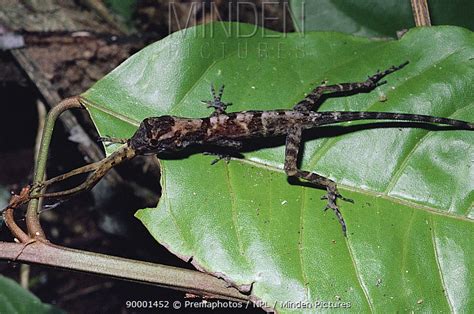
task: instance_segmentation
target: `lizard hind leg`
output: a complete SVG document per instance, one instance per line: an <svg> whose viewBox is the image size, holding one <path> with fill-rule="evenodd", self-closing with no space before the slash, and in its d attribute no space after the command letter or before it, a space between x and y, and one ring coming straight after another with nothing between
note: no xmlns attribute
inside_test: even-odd
<svg viewBox="0 0 474 314"><path fill-rule="evenodd" d="M340 193L338 192L336 183L330 179L314 173L298 169L297 164L297 160L302 133L302 129L298 126L289 128L286 140L285 159L284 169L287 175L290 176L305 180L311 183L325 188L327 192L326 197L322 197L328 201L325 210L332 209L341 225L344 236L346 236L347 228L343 217L337 205L337 198L348 201L353 202L352 200L342 197Z"/></svg>
<svg viewBox="0 0 474 314"><path fill-rule="evenodd" d="M30 199L39 198L63 198L93 188L107 172L115 166L134 157L136 153L132 148L126 145L100 161L71 171L67 173L51 179L39 184L35 185L29 197ZM61 181L73 176L93 171L83 183L73 188L63 191L48 193L40 193L39 190L48 186L53 183Z"/></svg>
<svg viewBox="0 0 474 314"><path fill-rule="evenodd" d="M377 87L386 83L386 81L381 81L381 79L388 75L405 67L409 62L407 61L398 66L392 66L384 71L378 71L373 75L368 77L366 81L362 82L347 83L343 83L332 85L320 85L316 87L301 101L294 106L294 110L304 112L313 110L314 106L322 99L323 95L333 96L339 93L350 93L354 94L361 93L365 93L369 92Z"/></svg>
<svg viewBox="0 0 474 314"><path fill-rule="evenodd" d="M201 103L207 104L208 109L209 108L214 108L214 111L212 115L214 115L225 114L226 112L227 107L232 105L232 103L226 103L221 101L224 89L224 85L221 86L217 94L213 84L211 84L211 92L212 100L201 101L203 102Z"/></svg>

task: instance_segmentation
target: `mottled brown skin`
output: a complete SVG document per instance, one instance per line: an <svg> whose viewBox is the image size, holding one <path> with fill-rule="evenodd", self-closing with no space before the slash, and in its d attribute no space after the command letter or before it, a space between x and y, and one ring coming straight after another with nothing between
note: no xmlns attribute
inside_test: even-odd
<svg viewBox="0 0 474 314"><path fill-rule="evenodd" d="M233 113L224 113L203 118L187 118L172 116L165 116L146 118L141 124L136 132L128 141L128 145L141 155L177 152L191 145L200 145L204 144L236 148L241 148L241 141L255 138L279 136L291 134L295 128L303 130L314 128L318 126L356 120L387 120L410 121L451 125L458 129L472 129L472 124L463 121L422 115L381 112L345 112L341 111L323 112L305 112L293 110L275 110L271 111L245 111Z"/></svg>
<svg viewBox="0 0 474 314"><path fill-rule="evenodd" d="M294 106L294 110L252 111L246 111L230 113L225 112L227 105L221 101L223 87L218 94L212 89L213 100L204 102L214 109L214 113L210 117L200 118L187 118L171 116L150 117L143 120L135 134L131 137L121 149L105 159L90 166L82 172L95 170L86 182L73 189L61 192L35 195L31 197L59 197L72 194L93 187L104 174L115 165L132 158L136 155L142 155L177 152L191 145L213 145L231 148L238 150L242 145L242 140L256 138L286 135L286 145L284 169L287 175L308 181L327 190L326 198L328 202L326 208L334 211L342 227L344 235L346 234L346 225L336 203L337 198L344 199L339 193L335 182L318 174L297 169L297 158L303 130L309 129L324 125L357 120L381 120L410 121L450 125L458 129L474 130L474 124L457 120L423 115L380 112L316 112L312 111L314 105L324 93L336 93L345 92L354 93L369 92L376 87L386 82L379 81L385 76L404 67L408 62L397 67L393 67L383 72L378 72L364 82L356 83L347 83L325 86L318 86L304 99ZM77 174L80 169L73 174L69 173L45 182L44 186ZM115 139L111 142L125 142Z"/></svg>

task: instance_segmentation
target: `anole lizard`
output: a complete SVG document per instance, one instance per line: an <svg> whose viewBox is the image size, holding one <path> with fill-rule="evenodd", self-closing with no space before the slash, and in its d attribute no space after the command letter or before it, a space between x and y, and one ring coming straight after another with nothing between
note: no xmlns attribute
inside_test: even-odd
<svg viewBox="0 0 474 314"><path fill-rule="evenodd" d="M351 94L369 92L378 86L386 83L382 78L404 67L408 61L398 66L393 66L385 71L376 73L363 82L318 86L291 110L225 112L228 105L222 101L223 86L217 94L212 87L213 100L204 102L215 110L210 117L200 118L187 118L166 115L144 119L135 133L130 139L107 139L111 142L126 144L105 159L46 181L33 188L29 198L48 197L63 197L91 188L114 166L138 155L144 155L177 152L191 145L212 145L239 150L242 146L242 141L261 137L286 136L286 143L284 169L287 175L308 181L315 185L326 189L327 209L332 209L340 222L344 235L346 235L346 225L336 202L337 198L352 201L341 196L334 181L315 173L302 170L297 168L297 158L303 131L320 126L355 120L375 120L410 121L449 125L457 129L474 130L474 124L459 120L415 114L380 112L350 112L344 111L314 112L313 107L323 94L347 92ZM93 171L84 183L74 188L59 192L40 194L39 189L77 174Z"/></svg>

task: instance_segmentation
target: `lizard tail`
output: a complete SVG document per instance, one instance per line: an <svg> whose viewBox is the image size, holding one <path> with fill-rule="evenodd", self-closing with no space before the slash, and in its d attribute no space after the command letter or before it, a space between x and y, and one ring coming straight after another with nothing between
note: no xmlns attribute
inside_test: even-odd
<svg viewBox="0 0 474 314"><path fill-rule="evenodd" d="M446 118L429 116L427 115L410 114L385 112L347 112L338 111L334 112L318 112L322 115L318 119L318 125L332 124L342 122L358 120L387 120L396 121L419 122L435 124L449 125L454 127L457 129L474 130L474 123L458 120Z"/></svg>

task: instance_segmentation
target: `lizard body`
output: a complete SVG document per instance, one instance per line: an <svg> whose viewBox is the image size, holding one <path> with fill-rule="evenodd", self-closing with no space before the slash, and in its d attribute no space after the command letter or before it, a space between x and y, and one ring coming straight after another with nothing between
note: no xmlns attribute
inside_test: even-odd
<svg viewBox="0 0 474 314"><path fill-rule="evenodd" d="M291 129L298 128L302 130L311 129L319 126L357 120L378 120L418 122L450 125L458 129L474 129L472 124L458 120L422 115L381 112L351 112L341 111L319 112L302 112L294 110L273 110L271 111L246 111L230 113L225 113L203 118L186 118L166 115L158 117L152 117L144 119L135 134L128 141L128 145L141 155L154 154L179 151L191 145L212 145L236 148L240 148L242 140L246 140L254 138L280 136L289 134Z"/></svg>
<svg viewBox="0 0 474 314"><path fill-rule="evenodd" d="M226 113L227 104L221 101L223 86L217 95L212 87L213 100L204 102L215 110L210 117L198 118L187 118L166 115L144 119L133 136L127 140L111 139L110 142L124 143L125 145L105 159L94 164L83 167L44 182L33 188L29 198L48 197L61 197L92 188L109 169L122 162L131 159L137 155L144 155L176 152L192 145L212 145L239 150L242 146L242 141L261 137L286 136L286 144L284 169L287 175L311 182L313 184L326 189L327 209L332 209L340 222L344 235L346 234L346 225L336 203L337 198L350 201L340 195L335 182L318 174L298 169L297 159L303 131L320 126L358 120L380 120L418 122L449 125L456 129L474 130L474 124L464 121L432 116L402 113L378 112L350 112L346 111L314 112L313 107L325 93L336 93L347 92L353 94L367 92L386 82L380 80L385 76L404 67L408 62L398 66L394 66L382 72L378 72L363 82L318 86L291 110L249 111ZM94 171L86 181L73 189L59 192L41 194L38 190L50 184L82 172Z"/></svg>

